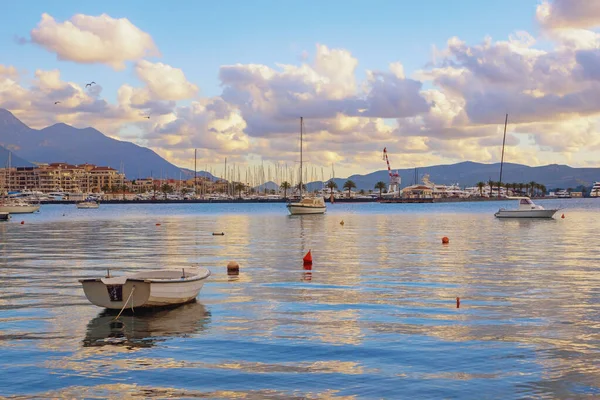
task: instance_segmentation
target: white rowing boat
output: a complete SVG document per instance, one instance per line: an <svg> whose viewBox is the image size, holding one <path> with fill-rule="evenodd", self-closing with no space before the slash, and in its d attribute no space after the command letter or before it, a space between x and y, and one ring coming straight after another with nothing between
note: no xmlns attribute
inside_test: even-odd
<svg viewBox="0 0 600 400"><path fill-rule="evenodd" d="M116 277L110 276L110 272L105 278L80 279L86 296L92 304L109 309L138 308L145 308L169 306L187 303L196 299L205 281L211 274L207 268L194 267L188 269L150 270L124 276Z"/></svg>

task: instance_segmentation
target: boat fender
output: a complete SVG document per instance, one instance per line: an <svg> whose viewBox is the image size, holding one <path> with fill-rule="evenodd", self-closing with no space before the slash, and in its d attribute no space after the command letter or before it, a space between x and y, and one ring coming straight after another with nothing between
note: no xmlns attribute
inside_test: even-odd
<svg viewBox="0 0 600 400"><path fill-rule="evenodd" d="M449 244L449 238L447 237L443 237L442 240L442 244Z"/></svg>

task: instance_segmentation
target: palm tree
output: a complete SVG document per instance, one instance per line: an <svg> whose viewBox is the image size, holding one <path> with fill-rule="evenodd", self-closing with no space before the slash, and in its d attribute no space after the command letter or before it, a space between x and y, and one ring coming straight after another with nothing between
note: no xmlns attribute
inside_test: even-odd
<svg viewBox="0 0 600 400"><path fill-rule="evenodd" d="M523 188L524 189L526 185L523 183L519 183L518 186L520 194L524 193L523 192Z"/></svg>
<svg viewBox="0 0 600 400"><path fill-rule="evenodd" d="M537 184L535 181L531 181L529 184L529 185L531 189L531 197L533 197L535 189L535 188Z"/></svg>
<svg viewBox="0 0 600 400"><path fill-rule="evenodd" d="M332 179L333 180L328 181L326 185L326 187L330 189L330 195L333 195L333 190L338 188L338 186L336 182Z"/></svg>
<svg viewBox="0 0 600 400"><path fill-rule="evenodd" d="M173 192L173 188L167 183L164 183L161 187L161 191L164 195L164 199L166 200L168 194Z"/></svg>
<svg viewBox="0 0 600 400"><path fill-rule="evenodd" d="M351 190L354 188L356 188L356 184L351 180L348 180L344 183L343 188L348 190L348 196L350 199Z"/></svg>
<svg viewBox="0 0 600 400"><path fill-rule="evenodd" d="M483 188L485 185L485 183L481 181L479 182L478 182L476 186L478 187L480 192L480 196L483 197L483 195L482 190L483 192Z"/></svg>
<svg viewBox="0 0 600 400"><path fill-rule="evenodd" d="M541 184L540 183L539 188L541 192L542 197L545 197L546 191L547 189L545 185Z"/></svg>
<svg viewBox="0 0 600 400"><path fill-rule="evenodd" d="M284 199L287 199L287 189L288 191L291 187L290 183L286 181L285 181L281 183L280 188L284 190Z"/></svg>
<svg viewBox="0 0 600 400"><path fill-rule="evenodd" d="M239 198L243 197L241 195L243 190L245 189L245 185L243 183L239 182L235 184L235 190L238 191L239 197Z"/></svg>
<svg viewBox="0 0 600 400"><path fill-rule="evenodd" d="M492 190L494 183L494 181L490 179L488 181L489 191L490 189L489 197L493 196L492 195Z"/></svg>
<svg viewBox="0 0 600 400"><path fill-rule="evenodd" d="M379 196L381 199L382 195L382 191L386 188L386 184L382 181L380 181L375 184L374 188L379 190Z"/></svg>

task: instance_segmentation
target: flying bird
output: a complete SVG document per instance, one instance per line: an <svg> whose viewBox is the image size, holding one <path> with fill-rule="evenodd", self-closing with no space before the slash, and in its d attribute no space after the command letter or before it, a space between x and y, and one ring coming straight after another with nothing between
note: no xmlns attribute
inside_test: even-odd
<svg viewBox="0 0 600 400"><path fill-rule="evenodd" d="M96 83L92 81L92 82L86 84L85 86L86 88L92 86L92 84L96 84Z"/></svg>
<svg viewBox="0 0 600 400"><path fill-rule="evenodd" d="M54 103L55 105L61 103L60 101L55 101Z"/></svg>
<svg viewBox="0 0 600 400"><path fill-rule="evenodd" d="M146 116L145 116L142 118L150 119L150 115Z"/></svg>

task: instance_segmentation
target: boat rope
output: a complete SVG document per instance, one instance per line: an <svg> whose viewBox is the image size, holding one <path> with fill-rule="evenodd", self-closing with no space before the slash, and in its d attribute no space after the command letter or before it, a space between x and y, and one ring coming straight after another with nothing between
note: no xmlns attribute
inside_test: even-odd
<svg viewBox="0 0 600 400"><path fill-rule="evenodd" d="M135 284L132 288L132 289L129 296L126 301L121 310L117 316L113 321L115 321L119 318L126 307L135 290ZM132 304L132 312L133 310L133 302Z"/></svg>

